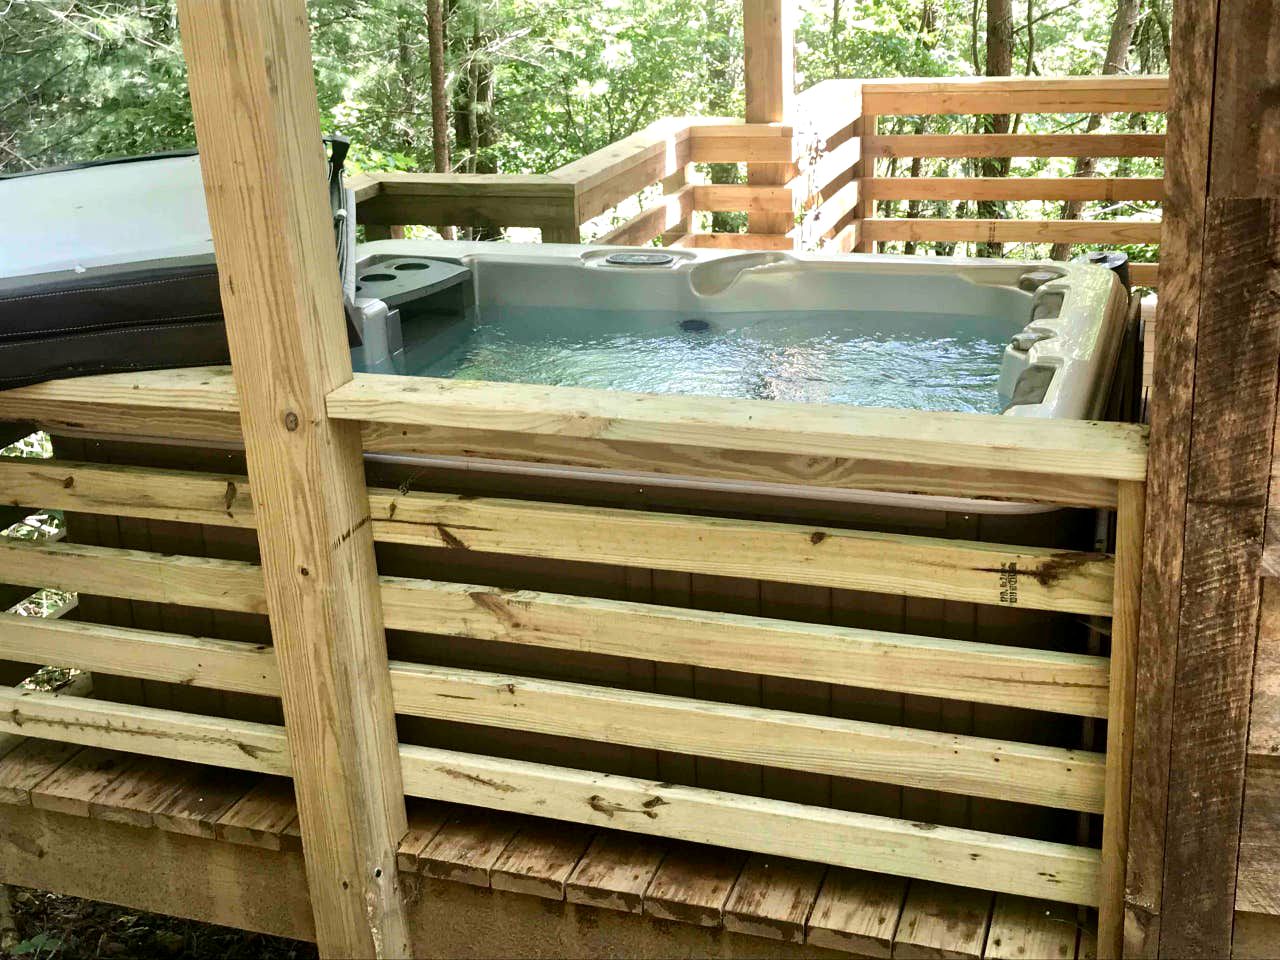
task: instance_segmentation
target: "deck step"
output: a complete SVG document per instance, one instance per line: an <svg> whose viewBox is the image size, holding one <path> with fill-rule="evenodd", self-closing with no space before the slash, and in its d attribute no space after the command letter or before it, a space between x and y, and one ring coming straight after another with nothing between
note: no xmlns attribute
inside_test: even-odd
<svg viewBox="0 0 1280 960"><path fill-rule="evenodd" d="M1092 956L1094 938L1074 907L785 859L624 833L429 801L409 801L409 829L397 855L401 872L608 910L626 912L872 957L1047 958L1070 960ZM0 803L31 805L63 814L115 822L276 851L302 848L291 782L286 779L28 738L0 757Z"/></svg>

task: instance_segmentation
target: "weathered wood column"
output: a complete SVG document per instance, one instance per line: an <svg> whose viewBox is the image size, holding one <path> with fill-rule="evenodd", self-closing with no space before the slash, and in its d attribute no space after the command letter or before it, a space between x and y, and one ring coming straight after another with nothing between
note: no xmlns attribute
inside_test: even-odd
<svg viewBox="0 0 1280 960"><path fill-rule="evenodd" d="M744 37L745 117L746 123L771 123L786 121L794 94L794 82L792 4L789 0L743 0ZM747 171L748 184L773 185L786 184L793 174L793 165L788 163L749 163ZM749 213L748 232L755 234L784 234L794 226L793 217L786 213Z"/></svg>
<svg viewBox="0 0 1280 960"><path fill-rule="evenodd" d="M304 0L181 0L179 7L198 140L246 448L273 639L278 658L308 879L321 954L328 956L404 956L410 950L396 867L396 848L407 827L358 425L327 420L325 395L351 377Z"/></svg>
<svg viewBox="0 0 1280 960"><path fill-rule="evenodd" d="M1280 343L1280 110L1280 19L1271 3L1176 3L1175 7L1159 303L1135 728L1125 942L1127 956L1226 957L1232 949L1246 772L1270 760L1249 754L1250 699L1261 613L1269 621L1259 578L1269 496L1274 502L1273 464Z"/></svg>

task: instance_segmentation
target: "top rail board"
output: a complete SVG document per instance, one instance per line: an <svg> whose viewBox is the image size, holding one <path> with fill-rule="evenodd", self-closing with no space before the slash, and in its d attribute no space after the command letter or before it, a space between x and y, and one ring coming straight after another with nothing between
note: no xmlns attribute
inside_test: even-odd
<svg viewBox="0 0 1280 960"><path fill-rule="evenodd" d="M720 398L689 398L573 388L359 375L329 397L328 412L334 418L365 421L365 448L588 465L736 479L1103 507L1115 506L1115 482L1146 478L1146 429L1135 425L848 407ZM157 436L234 442L238 437L238 401L228 367L114 374L57 381L0 392L0 418L35 422L98 435Z"/></svg>
<svg viewBox="0 0 1280 960"><path fill-rule="evenodd" d="M414 378L366 374L330 393L328 407L330 417L420 427L507 432L608 442L635 442L811 457L861 458L898 463L998 470L1114 480L1143 480L1147 471L1145 429L1136 425L1062 420L1028 420L972 414L847 407L752 400L641 394L579 388Z"/></svg>
<svg viewBox="0 0 1280 960"><path fill-rule="evenodd" d="M1007 113L1123 113L1164 112L1168 104L1168 78L1163 76L1127 77L997 78L926 78L862 82L863 108L869 115L921 115Z"/></svg>

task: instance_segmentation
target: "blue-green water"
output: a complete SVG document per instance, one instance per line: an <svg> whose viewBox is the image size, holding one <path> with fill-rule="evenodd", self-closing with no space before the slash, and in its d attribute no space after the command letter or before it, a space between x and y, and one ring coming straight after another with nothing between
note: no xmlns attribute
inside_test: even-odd
<svg viewBox="0 0 1280 960"><path fill-rule="evenodd" d="M994 413L1003 407L996 389L1003 347L1018 326L993 318L877 312L815 311L792 314L767 313L697 314L668 311L623 312L533 307L486 308L469 321L437 326L421 321L405 326L407 373L433 377L589 387L630 391Z"/></svg>

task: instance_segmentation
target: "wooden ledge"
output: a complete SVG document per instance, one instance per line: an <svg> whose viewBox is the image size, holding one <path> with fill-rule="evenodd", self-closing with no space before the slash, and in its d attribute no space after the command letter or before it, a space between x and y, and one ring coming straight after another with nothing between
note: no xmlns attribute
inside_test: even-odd
<svg viewBox="0 0 1280 960"><path fill-rule="evenodd" d="M864 956L1087 957L1093 938L1071 907L835 868L425 801L410 802L410 829L399 850L400 877L411 898L415 941L422 956L542 956L538 944L551 944L556 955L824 957L851 953ZM313 937L291 786L286 780L29 739L0 761L0 802L6 803L0 881L303 939Z"/></svg>

